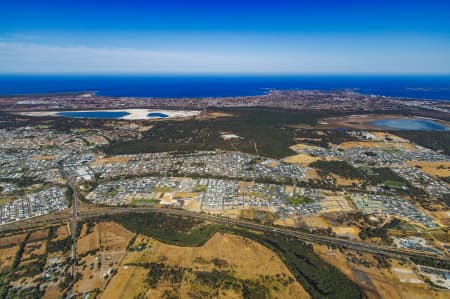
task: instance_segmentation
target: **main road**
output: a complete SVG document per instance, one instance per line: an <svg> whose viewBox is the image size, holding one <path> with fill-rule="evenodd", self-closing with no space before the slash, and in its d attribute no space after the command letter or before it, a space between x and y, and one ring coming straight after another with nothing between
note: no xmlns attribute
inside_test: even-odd
<svg viewBox="0 0 450 299"><path fill-rule="evenodd" d="M72 222L72 229L74 221L99 217L106 215L111 215L131 213L163 213L169 215L174 215L193 218L225 225L241 227L259 231L279 234L291 237L308 242L341 247L362 252L381 255L394 258L410 258L424 257L435 261L444 262L450 262L449 256L443 256L431 253L388 246L334 237L318 235L318 234L267 225L259 224L252 222L213 215L205 213L194 212L180 209L140 207L102 207L91 205L82 205L71 210L32 218L26 220L8 224L0 225L0 233L12 230L40 227L62 223Z"/></svg>
<svg viewBox="0 0 450 299"><path fill-rule="evenodd" d="M61 162L58 162L59 171L63 177L64 177L71 192L72 202L72 207L70 216L72 244L71 243L72 266L72 283L70 287L70 291L69 298L72 298L73 287L75 283L76 265L77 262L76 257L77 257L76 253L77 231L77 224L78 220L77 218L79 197L78 190L75 179L69 176L67 172L65 171Z"/></svg>

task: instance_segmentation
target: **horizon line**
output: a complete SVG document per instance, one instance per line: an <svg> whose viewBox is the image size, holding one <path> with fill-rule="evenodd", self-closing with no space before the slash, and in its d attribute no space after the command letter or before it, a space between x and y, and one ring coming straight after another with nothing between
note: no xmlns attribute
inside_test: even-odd
<svg viewBox="0 0 450 299"><path fill-rule="evenodd" d="M236 77L240 76L244 77L248 76L257 77L263 77L267 76L282 77L307 76L393 76L391 77L400 76L404 77L411 76L450 76L450 72L398 72L394 73L374 72L330 72L304 73L300 72L296 73L292 72L280 73L259 73L245 72L241 73L227 72L165 72L158 73L146 72L67 72L28 72L20 72L4 73L0 72L0 76L78 76L157 76L165 77L172 76L179 76L200 77L204 76L229 77Z"/></svg>

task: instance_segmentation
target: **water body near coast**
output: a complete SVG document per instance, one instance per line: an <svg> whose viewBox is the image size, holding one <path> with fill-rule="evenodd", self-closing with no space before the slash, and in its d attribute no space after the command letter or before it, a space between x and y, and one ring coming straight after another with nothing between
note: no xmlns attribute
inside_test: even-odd
<svg viewBox="0 0 450 299"><path fill-rule="evenodd" d="M207 76L193 75L189 76L173 75L155 76L145 75L112 75L108 76L92 75L41 75L0 75L0 95L45 93L95 91L97 95L128 97L159 97L163 98L180 97L220 97L257 95L264 94L273 89L293 89L338 90L349 89L360 93L409 98L443 100L450 100L450 76L400 76L334 75L268 76L251 76L213 75Z"/></svg>
<svg viewBox="0 0 450 299"><path fill-rule="evenodd" d="M43 116L67 117L76 118L108 119L142 120L149 119L181 118L186 117L192 117L198 115L200 111L176 110L163 110L141 109L126 109L124 110L103 110L81 111L47 111L25 112L20 113L23 115L34 116L38 117Z"/></svg>
<svg viewBox="0 0 450 299"><path fill-rule="evenodd" d="M340 128L344 130L391 130L395 131L400 130L425 131L450 131L450 124L442 120L419 117L407 117L400 115L367 114L366 114L360 115L350 115L343 117L332 117L321 120L317 128L322 129L335 129Z"/></svg>
<svg viewBox="0 0 450 299"><path fill-rule="evenodd" d="M408 130L429 131L449 131L450 129L449 127L431 120L418 118L405 119L401 118L394 119L381 119L370 123L374 126L387 129L394 130Z"/></svg>

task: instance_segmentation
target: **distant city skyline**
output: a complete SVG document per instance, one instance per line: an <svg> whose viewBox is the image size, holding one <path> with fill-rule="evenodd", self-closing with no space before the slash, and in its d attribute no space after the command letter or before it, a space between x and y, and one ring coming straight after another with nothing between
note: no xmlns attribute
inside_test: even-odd
<svg viewBox="0 0 450 299"><path fill-rule="evenodd" d="M379 1L369 4L362 1L315 1L309 4L302 1L229 1L221 3L214 1L160 1L5 1L0 12L0 74L108 74L112 73L165 74L410 74L450 74L450 3L444 0L414 1Z"/></svg>

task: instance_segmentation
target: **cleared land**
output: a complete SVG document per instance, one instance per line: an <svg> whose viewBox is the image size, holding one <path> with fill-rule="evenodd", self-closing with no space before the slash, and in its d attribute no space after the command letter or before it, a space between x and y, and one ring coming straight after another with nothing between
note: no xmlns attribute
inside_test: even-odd
<svg viewBox="0 0 450 299"><path fill-rule="evenodd" d="M310 155L306 154L296 154L298 155L289 156L283 159L284 162L290 163L303 165L307 166L311 163L316 161L320 159L319 157L314 157Z"/></svg>
<svg viewBox="0 0 450 299"><path fill-rule="evenodd" d="M18 246L13 246L5 248L1 248L0 251L0 273L2 273L9 270L11 267L17 252L19 250L19 246L17 245Z"/></svg>
<svg viewBox="0 0 450 299"><path fill-rule="evenodd" d="M407 161L407 164L413 167L421 168L420 169L421 171L433 176L440 177L450 177L450 162L442 161L435 162L425 161Z"/></svg>
<svg viewBox="0 0 450 299"><path fill-rule="evenodd" d="M65 238L69 237L69 230L67 226L63 225L64 226L60 226L56 229L55 236L52 240L53 242L65 239Z"/></svg>
<svg viewBox="0 0 450 299"><path fill-rule="evenodd" d="M77 253L79 257L78 265L76 271L82 274L81 278L77 281L74 287L75 293L84 293L88 291L92 291L97 288L103 288L111 273L111 271L117 267L125 253L127 247L134 234L130 232L120 225L112 222L102 222L98 224L83 225L77 245Z"/></svg>
<svg viewBox="0 0 450 299"><path fill-rule="evenodd" d="M145 249L141 251L130 251L123 261L118 274L110 283L102 298L122 298L123 294L136 295L142 292L142 287L130 288L129 282L135 285L131 280L142 278L143 271L130 266L134 264L145 263L162 263L169 266L187 269L192 269L197 272L212 273L218 269L228 273L237 279L255 281L269 289L271 298L309 298L309 296L280 259L274 252L254 241L239 236L217 233L201 247L181 247L167 244L139 235L135 242L135 246L145 244ZM208 286L191 280L190 273L185 273L180 288L181 298L201 291L208 292ZM156 289L151 289L146 293L149 297L161 295L160 288L165 290L169 281L161 281ZM281 277L286 281L292 281L284 285L275 278ZM221 298L226 298L234 292L226 292L224 296L221 291ZM261 276L267 276L273 278L262 281Z"/></svg>
<svg viewBox="0 0 450 299"><path fill-rule="evenodd" d="M111 157L106 157L98 159L96 159L96 161L90 164L91 166L98 165L110 164L121 163L126 163L132 158L129 156L113 156Z"/></svg>
<svg viewBox="0 0 450 299"><path fill-rule="evenodd" d="M395 261L391 261L392 266L387 268L380 267L376 265L376 260L371 256L350 251L342 252L338 250L329 250L325 245L314 245L314 250L326 261L336 267L350 279L358 284L364 291L368 298L380 299L381 298L406 299L410 298L419 299L439 299L448 297L448 292L444 290L441 291L429 289L425 284L421 284L417 279L417 275L408 266L402 265ZM349 255L356 258L353 262L348 259ZM370 264L370 267L363 266L362 261Z"/></svg>
<svg viewBox="0 0 450 299"><path fill-rule="evenodd" d="M2 248L4 247L15 246L23 242L25 239L27 235L26 233L24 233L20 234L2 237L0 239L0 247Z"/></svg>
<svg viewBox="0 0 450 299"><path fill-rule="evenodd" d="M375 148L388 149L386 150L392 149L396 149L413 150L417 149L409 142L395 142L397 143L389 142L367 141L350 141L339 144L339 148L347 149L354 148Z"/></svg>

